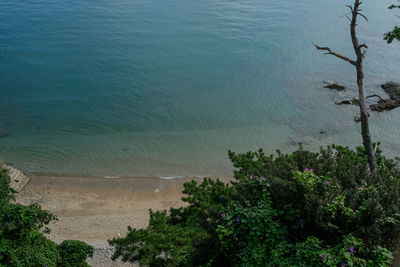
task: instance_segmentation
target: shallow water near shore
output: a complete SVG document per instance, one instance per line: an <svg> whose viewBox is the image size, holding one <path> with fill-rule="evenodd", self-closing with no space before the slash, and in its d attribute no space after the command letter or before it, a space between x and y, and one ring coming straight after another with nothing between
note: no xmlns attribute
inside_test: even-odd
<svg viewBox="0 0 400 267"><path fill-rule="evenodd" d="M348 34L348 21L341 16L347 12L344 1L313 0L303 1L276 0L234 1L219 0L191 1L166 0L64 1L2 0L0 4L0 159L28 172L110 176L147 176L168 177L221 175L231 173L232 168L227 156L228 149L239 152L264 148L268 154L278 148L285 152L293 151L299 142L316 151L320 145L335 143L352 146L361 145L359 125L354 123L355 107L334 105L334 101L355 96L354 70L350 65L316 51L312 43L326 45L349 56L353 55ZM359 37L370 45L365 65L367 94L376 93L384 95L379 85L390 80L400 82L400 43L386 45L381 36L398 22L395 13L386 9L392 1L367 1L363 9L370 22L360 22ZM371 114L371 129L374 140L381 141L385 153L391 157L398 156L400 149L400 109L388 112ZM347 91L339 93L323 88L324 81L336 81L346 85ZM328 134L319 134L322 129Z"/></svg>

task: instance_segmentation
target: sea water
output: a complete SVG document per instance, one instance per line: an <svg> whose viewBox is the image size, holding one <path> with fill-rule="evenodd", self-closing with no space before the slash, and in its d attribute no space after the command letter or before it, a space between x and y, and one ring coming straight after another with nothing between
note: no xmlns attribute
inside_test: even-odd
<svg viewBox="0 0 400 267"><path fill-rule="evenodd" d="M360 126L352 118L359 113L355 106L337 106L333 102L357 96L354 68L349 64L317 51L312 44L326 45L347 56L354 57L349 35L348 21L343 15L348 13L346 0L162 0L0 0L0 159L28 172L59 174L101 175L110 177L133 176L191 177L229 174L232 170L227 154L228 148L239 153L260 148L271 154L278 148L285 152L293 151L299 143L315 151L319 146L334 143L351 146L361 145ZM400 43L385 44L382 34L400 23L395 12L386 9L393 1L365 1L363 9L370 22L359 20L358 37L369 46L365 64L365 81L367 94L375 93L385 96L379 85L390 80L400 82ZM381 141L385 154L391 157L400 155L400 109L372 114L370 120L373 141ZM341 93L324 88L325 82L337 81L347 87Z"/></svg>

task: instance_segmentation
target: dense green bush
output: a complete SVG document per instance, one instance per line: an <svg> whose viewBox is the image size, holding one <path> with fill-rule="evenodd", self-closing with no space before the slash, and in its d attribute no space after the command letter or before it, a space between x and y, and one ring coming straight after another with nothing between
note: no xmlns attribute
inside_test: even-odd
<svg viewBox="0 0 400 267"><path fill-rule="evenodd" d="M379 246L369 249L362 240L351 235L343 235L339 241L333 244L322 239L317 238L311 235L304 240L292 242L289 235L288 226L281 223L282 218L286 220L295 213L290 212L286 214L284 210L279 211L273 208L269 191L270 185L264 177L251 177L248 182L249 186L258 188L258 192L262 192L259 201L253 205L249 200L242 203L238 201L232 202L221 216L224 220L222 224L218 226L217 232L223 246L226 250L226 254L230 256L230 263L234 266L334 266L346 264L348 266L387 266L390 262L392 257L390 251ZM316 187L317 183L312 179L307 179L313 172L305 171L301 178L295 178L295 180L312 188ZM302 231L306 222L300 218L298 230Z"/></svg>
<svg viewBox="0 0 400 267"><path fill-rule="evenodd" d="M321 149L320 153L314 153L300 149L290 155L283 155L279 153L276 158L265 156L262 152L237 155L230 153L230 157L236 167L235 176L241 183L240 189L243 195L251 195L252 188L246 181L251 174L257 177L263 176L270 185L270 193L274 208L284 212L280 220L288 229L291 242L305 239L309 236L315 236L333 244L339 243L343 235L351 234L362 239L370 249L378 245L393 249L400 230L400 172L395 162L386 159L377 151L377 162L379 169L376 175L369 174L368 163L361 148L354 152L341 146L335 146Z"/></svg>
<svg viewBox="0 0 400 267"><path fill-rule="evenodd" d="M217 266L229 266L228 261L222 253L222 248L216 233L217 227L221 220L219 215L224 211L231 197L232 188L219 181L214 181L210 179L206 179L199 185L194 181L185 183L183 192L187 195L183 200L189 203L187 207L175 209L171 207L169 216L164 212L158 212L154 213L150 211L150 220L147 229L136 229L128 228L128 235L124 238L118 238L110 240L110 244L116 246L116 251L112 259L121 257L123 261L138 262L143 265L148 266L194 266L207 263L212 261Z"/></svg>
<svg viewBox="0 0 400 267"><path fill-rule="evenodd" d="M114 260L121 255L124 261L137 261L142 265L175 266L189 265L193 263L191 255L195 252L193 246L191 245L192 241L203 238L206 233L193 227L178 226L167 224L167 219L166 212L154 212L150 211L150 231L140 229L138 230L129 228L129 233L126 239L116 239L109 242L117 248L113 258Z"/></svg>
<svg viewBox="0 0 400 267"><path fill-rule="evenodd" d="M388 266L392 259L392 252L400 231L400 171L396 162L383 157L378 148L377 155L378 172L375 176L369 173L368 164L363 149L352 150L338 146L329 146L318 153L306 151L301 147L292 154L283 154L278 151L276 156L266 156L262 151L239 154L228 152L235 168L234 173L235 181L228 185L208 179L199 184L193 181L185 184L183 192L187 195L182 199L189 204L182 208L170 210L169 215L165 213L151 213L151 218L148 228L140 230L130 229L126 237L114 239L109 242L118 249L113 259L120 257L125 261L137 261L146 266L358 266Z"/></svg>
<svg viewBox="0 0 400 267"><path fill-rule="evenodd" d="M86 262L86 257L92 257L94 251L93 247L89 245L84 242L76 240L64 240L58 247L59 254L61 259L60 263L57 265L64 267L85 267L90 266Z"/></svg>
<svg viewBox="0 0 400 267"><path fill-rule="evenodd" d="M33 204L26 206L15 203L14 199L13 192L9 185L10 179L7 170L3 169L0 164L0 267L16 266L20 267L53 266L87 266L85 261L87 256L91 256L93 252L93 248L80 241L65 241L59 246L52 241L46 238L44 234L49 233L50 229L46 226L57 218L46 211L42 210L38 204ZM72 244L73 248L71 254L65 251L64 244Z"/></svg>

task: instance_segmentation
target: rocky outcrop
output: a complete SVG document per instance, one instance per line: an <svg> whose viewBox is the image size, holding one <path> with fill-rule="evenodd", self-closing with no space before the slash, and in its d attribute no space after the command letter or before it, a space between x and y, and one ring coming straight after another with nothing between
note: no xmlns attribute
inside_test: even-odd
<svg viewBox="0 0 400 267"><path fill-rule="evenodd" d="M384 100L380 100L375 104L370 105L371 110L380 112L386 110L390 110L400 106L400 102L395 100L390 99L386 99Z"/></svg>
<svg viewBox="0 0 400 267"><path fill-rule="evenodd" d="M9 173L10 179L10 184L11 188L18 192L23 189L23 188L30 180L30 178L25 175L20 171L10 166L6 165L2 165L1 167L7 169Z"/></svg>
<svg viewBox="0 0 400 267"><path fill-rule="evenodd" d="M399 101L400 103L400 84L395 83L391 82L384 83L386 84L381 85L382 89L389 95L390 99Z"/></svg>
<svg viewBox="0 0 400 267"><path fill-rule="evenodd" d="M324 87L324 88L328 88L333 90L342 91L346 88L345 87L336 83L331 83L333 84L329 84L325 86Z"/></svg>
<svg viewBox="0 0 400 267"><path fill-rule="evenodd" d="M371 110L380 112L386 110L390 110L400 106L400 84L398 84L391 82L389 82L382 85L381 86L384 91L388 94L389 98L390 99L381 99L375 104L370 105Z"/></svg>

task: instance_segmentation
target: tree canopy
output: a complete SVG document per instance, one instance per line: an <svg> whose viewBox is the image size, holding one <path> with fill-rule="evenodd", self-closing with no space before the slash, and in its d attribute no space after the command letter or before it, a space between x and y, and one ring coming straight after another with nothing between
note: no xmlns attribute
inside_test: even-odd
<svg viewBox="0 0 400 267"><path fill-rule="evenodd" d="M86 262L86 258L93 255L93 247L81 241L70 240L64 241L59 245L44 236L51 231L47 226L50 222L58 220L55 216L44 210L37 204L33 204L26 206L21 204L15 203L14 191L10 187L10 178L6 169L2 168L0 163L0 267L7 267L11 266L24 267L28 267L45 266L50 267L54 266L65 267L82 267L89 266Z"/></svg>

